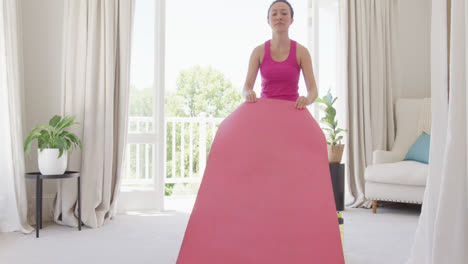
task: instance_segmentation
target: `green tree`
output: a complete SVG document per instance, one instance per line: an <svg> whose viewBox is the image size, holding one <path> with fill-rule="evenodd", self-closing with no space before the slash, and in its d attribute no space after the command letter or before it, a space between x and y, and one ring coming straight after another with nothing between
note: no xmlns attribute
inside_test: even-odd
<svg viewBox="0 0 468 264"><path fill-rule="evenodd" d="M153 114L153 88L149 87L142 89L137 89L132 86L131 89L129 116L151 117Z"/></svg>
<svg viewBox="0 0 468 264"><path fill-rule="evenodd" d="M242 97L238 89L233 88L231 81L219 71L210 67L204 67L196 66L180 72L176 82L176 91L171 93L166 93L165 102L166 116L171 117L198 117L203 113L208 117L217 117L224 118L237 108L242 102ZM182 161L180 157L182 140L187 144L190 140L187 126L182 133L180 125L175 125L176 135L184 134L176 139L176 144L175 153L172 153L172 126L175 124L167 125L166 138L167 151L166 172L168 178L173 177L172 172L172 158L176 159L176 174L180 174L180 161L184 163L184 175L189 175L190 170L194 173L198 171L198 163L199 155L198 151L199 125L194 123L193 146L193 168L189 166L189 157L190 153L186 150ZM211 148L211 129L207 130L207 155ZM167 184L165 194L171 195L175 186L172 184ZM196 191L197 188L190 187L190 184L184 184L182 189Z"/></svg>
<svg viewBox="0 0 468 264"><path fill-rule="evenodd" d="M201 113L205 113L207 117L226 117L242 103L242 98L238 89L234 89L230 80L224 74L210 66L203 68L198 65L187 70L181 71L176 82L177 87L176 91L166 95L166 116L191 117L198 117Z"/></svg>

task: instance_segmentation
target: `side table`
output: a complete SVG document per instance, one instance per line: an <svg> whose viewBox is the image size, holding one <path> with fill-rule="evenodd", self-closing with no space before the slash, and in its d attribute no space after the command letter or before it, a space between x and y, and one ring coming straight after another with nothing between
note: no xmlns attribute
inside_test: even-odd
<svg viewBox="0 0 468 264"><path fill-rule="evenodd" d="M343 211L344 209L344 180L345 168L344 164L336 163L329 163L330 173L331 177L334 196L335 200L336 210L339 211Z"/></svg>
<svg viewBox="0 0 468 264"><path fill-rule="evenodd" d="M57 175L43 175L39 172L35 172L25 173L25 177L29 179L36 179L36 238L40 237L39 236L39 229L42 229L42 189L43 183L41 182L45 179L64 179L77 178L78 202L78 230L81 231L81 198L80 177L80 173L75 171L67 171L63 174Z"/></svg>

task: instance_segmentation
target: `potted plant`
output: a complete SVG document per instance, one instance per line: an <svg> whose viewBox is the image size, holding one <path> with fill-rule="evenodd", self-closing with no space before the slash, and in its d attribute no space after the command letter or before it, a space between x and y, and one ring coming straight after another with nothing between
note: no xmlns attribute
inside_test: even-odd
<svg viewBox="0 0 468 264"><path fill-rule="evenodd" d="M328 93L321 98L317 98L315 101L323 105L319 108L324 112L325 116L319 122L325 126L321 128L325 131L325 133L327 140L328 158L330 163L340 163L341 161L344 148L344 144L341 144L341 140L343 139L343 135L339 134L349 132L345 129L338 128L338 122L339 121L335 120L336 114L336 110L333 106L337 99L337 97L333 97L330 90L328 90Z"/></svg>
<svg viewBox="0 0 468 264"><path fill-rule="evenodd" d="M44 175L53 175L62 174L67 170L68 152L72 152L77 147L82 147L80 139L74 134L65 130L71 126L80 123L74 122L76 116L67 116L63 117L56 115L51 118L48 125L38 125L29 133L25 140L24 149L26 153L30 153L31 144L36 138L38 142L38 163L39 171Z"/></svg>

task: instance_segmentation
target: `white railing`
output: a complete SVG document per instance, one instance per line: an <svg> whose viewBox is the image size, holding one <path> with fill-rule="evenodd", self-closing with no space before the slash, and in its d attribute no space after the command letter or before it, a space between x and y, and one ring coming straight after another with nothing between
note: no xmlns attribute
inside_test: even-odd
<svg viewBox="0 0 468 264"><path fill-rule="evenodd" d="M201 116L199 117L167 117L165 120L165 139L166 145L165 156L166 158L165 183L179 183L200 182L204 172L207 156L218 127L223 118L209 118ZM123 184L128 185L149 185L153 184L153 160L154 150L153 145L156 139L153 130L153 117L129 117L129 133L125 165L125 173L123 177Z"/></svg>

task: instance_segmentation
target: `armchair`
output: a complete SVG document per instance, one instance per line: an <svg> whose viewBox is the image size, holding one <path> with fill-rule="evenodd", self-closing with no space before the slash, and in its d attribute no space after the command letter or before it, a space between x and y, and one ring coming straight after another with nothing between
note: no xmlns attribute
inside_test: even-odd
<svg viewBox="0 0 468 264"><path fill-rule="evenodd" d="M377 201L390 201L397 202L421 204L423 199L428 171L428 165L420 162L404 160L406 154L411 146L423 131L430 134L430 99L398 99L395 105L396 131L395 141L391 150L387 151L377 150L373 152L373 164L365 169L365 194L366 198L373 201L373 213L376 213L377 207Z"/></svg>

